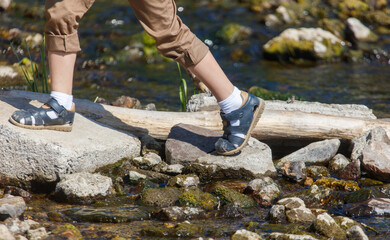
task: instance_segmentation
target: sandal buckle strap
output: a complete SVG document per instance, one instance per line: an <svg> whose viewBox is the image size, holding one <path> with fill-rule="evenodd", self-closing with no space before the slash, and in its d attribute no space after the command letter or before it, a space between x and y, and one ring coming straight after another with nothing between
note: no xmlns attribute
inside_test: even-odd
<svg viewBox="0 0 390 240"><path fill-rule="evenodd" d="M67 111L63 106L58 103L56 99L52 98L46 103L46 104L50 106L59 116L64 117L66 115Z"/></svg>

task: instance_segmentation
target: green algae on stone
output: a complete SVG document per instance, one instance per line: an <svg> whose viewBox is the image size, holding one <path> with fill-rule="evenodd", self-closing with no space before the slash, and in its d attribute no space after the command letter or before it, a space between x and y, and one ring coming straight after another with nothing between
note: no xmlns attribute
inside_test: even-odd
<svg viewBox="0 0 390 240"><path fill-rule="evenodd" d="M195 187L191 187L187 192L183 193L178 197L179 203L181 205L187 206L202 207L202 208L207 210L211 210L215 209L218 205L219 204L219 200L213 195L209 193L202 192L199 188Z"/></svg>
<svg viewBox="0 0 390 240"><path fill-rule="evenodd" d="M359 226L361 225L357 222L347 217L339 216L332 217L338 225L345 231L346 231L350 228L356 225Z"/></svg>
<svg viewBox="0 0 390 240"><path fill-rule="evenodd" d="M341 0L338 5L338 9L341 14L341 16L356 17L357 17L361 16L365 14L365 12L369 11L369 7L368 6L364 1L356 0Z"/></svg>
<svg viewBox="0 0 390 240"><path fill-rule="evenodd" d="M353 192L344 196L344 202L347 203L356 203L366 201L370 199L377 198L390 198L390 184L386 184L386 185L367 187L368 188L363 188L355 192Z"/></svg>
<svg viewBox="0 0 390 240"><path fill-rule="evenodd" d="M141 204L149 206L164 207L166 207L174 205L177 201L179 196L180 196L181 192L182 191L177 188L170 187L167 187L163 188L149 188L144 190L140 195L140 199Z"/></svg>
<svg viewBox="0 0 390 240"><path fill-rule="evenodd" d="M210 192L213 194L217 196L221 201L222 205L231 204L237 205L243 208L251 208L255 206L256 204L255 200L248 196L237 192L228 188L224 186L218 185Z"/></svg>
<svg viewBox="0 0 390 240"><path fill-rule="evenodd" d="M333 34L341 39L344 39L345 37L345 31L346 25L342 21L338 19L333 19L325 18L319 21L319 26L323 28L323 29L333 33Z"/></svg>
<svg viewBox="0 0 390 240"><path fill-rule="evenodd" d="M288 93L283 93L269 90L256 86L254 86L249 89L249 93L250 93L265 100L281 100L286 101L293 98L296 100L304 101L305 99L301 97L293 95L294 94Z"/></svg>
<svg viewBox="0 0 390 240"><path fill-rule="evenodd" d="M246 39L252 34L252 30L248 27L243 26L239 24L234 23L230 23L223 26L217 33L217 37L221 38L223 41L229 44L233 44Z"/></svg>
<svg viewBox="0 0 390 240"><path fill-rule="evenodd" d="M346 239L346 233L336 222L329 214L325 213L318 215L316 220L314 223L314 227L316 231L327 237L337 240L342 240Z"/></svg>
<svg viewBox="0 0 390 240"><path fill-rule="evenodd" d="M319 179L314 182L314 185L317 185L326 187L330 188L334 190L343 191L349 191L351 192L359 190L360 188L357 182L349 180L340 180L333 178L324 177Z"/></svg>
<svg viewBox="0 0 390 240"><path fill-rule="evenodd" d="M186 238L203 236L203 231L202 227L192 224L187 221L186 221L173 226L175 227L157 226L152 226L146 227L141 230L141 235L143 236L156 237L162 237L167 238L165 237L180 238Z"/></svg>
<svg viewBox="0 0 390 240"><path fill-rule="evenodd" d="M330 175L329 171L326 167L322 166L307 166L306 169L307 176L312 178L315 179L321 178L324 177L329 177Z"/></svg>
<svg viewBox="0 0 390 240"><path fill-rule="evenodd" d="M319 207L327 205L331 200L332 196L332 189L326 187L314 185L313 185L308 189L307 189L297 192L287 194L282 198L291 197L297 197L303 200L304 201L306 206L309 207Z"/></svg>
<svg viewBox="0 0 390 240"><path fill-rule="evenodd" d="M115 181L118 177L121 178L125 177L125 174L126 176L128 170L132 168L132 166L130 162L130 159L126 158L124 158L112 164L107 165L99 168L96 170L95 169L95 173L99 173L105 176L111 177L114 183Z"/></svg>
<svg viewBox="0 0 390 240"><path fill-rule="evenodd" d="M361 186L367 187L372 186L377 186L385 184L381 181L373 179L367 178L360 178L362 179L358 179L360 180L358 181Z"/></svg>
<svg viewBox="0 0 390 240"><path fill-rule="evenodd" d="M57 227L51 232L54 234L61 235L66 233L67 239L78 240L82 240L84 239L81 233L78 228L71 224L67 223L65 224ZM71 235L71 236L69 239L69 235Z"/></svg>

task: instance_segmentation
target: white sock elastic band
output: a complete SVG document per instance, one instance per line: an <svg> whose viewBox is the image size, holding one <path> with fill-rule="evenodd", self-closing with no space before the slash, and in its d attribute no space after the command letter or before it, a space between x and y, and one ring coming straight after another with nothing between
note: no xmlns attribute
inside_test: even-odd
<svg viewBox="0 0 390 240"><path fill-rule="evenodd" d="M66 94L61 92L53 91L52 91L50 95L52 98L56 99L58 103L64 107L65 109L70 110L72 108L73 104L73 96L71 95Z"/></svg>

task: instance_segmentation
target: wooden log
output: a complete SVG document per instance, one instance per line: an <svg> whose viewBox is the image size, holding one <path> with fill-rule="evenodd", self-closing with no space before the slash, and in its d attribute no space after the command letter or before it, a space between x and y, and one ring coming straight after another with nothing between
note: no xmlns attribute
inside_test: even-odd
<svg viewBox="0 0 390 240"><path fill-rule="evenodd" d="M364 132L377 127L381 127L385 129L390 137L390 122L378 120L371 117L363 118L337 116L315 113L301 112L297 110L293 111L283 110L274 110L266 108L261 118L252 135L259 140L268 141L290 141L296 139L313 141L321 139L325 139L336 138L349 140L358 136ZM151 111L131 109L99 104L86 100L75 99L77 112L81 113L90 118L96 121L114 128L124 130L136 135L141 136L147 134L159 139L166 139L172 126L181 123L190 124L221 132L222 126L218 111L204 112L173 112ZM36 93L20 91L1 91L0 96L19 97L45 102L48 98L47 94Z"/></svg>

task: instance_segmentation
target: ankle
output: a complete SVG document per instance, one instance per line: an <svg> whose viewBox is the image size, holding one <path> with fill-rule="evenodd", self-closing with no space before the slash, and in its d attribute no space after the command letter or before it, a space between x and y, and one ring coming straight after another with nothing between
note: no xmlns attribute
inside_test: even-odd
<svg viewBox="0 0 390 240"><path fill-rule="evenodd" d="M65 93L54 91L52 91L50 95L53 98L61 105L67 110L71 110L73 107L73 96Z"/></svg>

